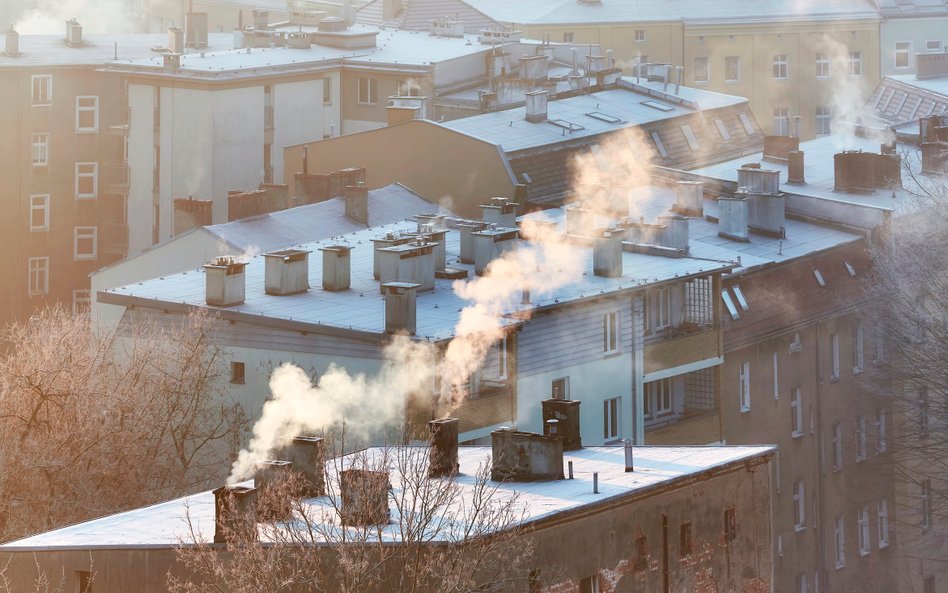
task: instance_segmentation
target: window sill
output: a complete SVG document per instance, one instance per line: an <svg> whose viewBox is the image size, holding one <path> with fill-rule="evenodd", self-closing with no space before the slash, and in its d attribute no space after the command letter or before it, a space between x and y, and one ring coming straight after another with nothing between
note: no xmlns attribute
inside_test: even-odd
<svg viewBox="0 0 948 593"><path fill-rule="evenodd" d="M798 439L803 437L805 433L801 432L792 432L791 435L793 439Z"/></svg>
<svg viewBox="0 0 948 593"><path fill-rule="evenodd" d="M239 381L235 380L231 380L230 383L232 385L244 385L245 383L245 381L241 380Z"/></svg>
<svg viewBox="0 0 948 593"><path fill-rule="evenodd" d="M32 103L31 106L34 107L47 107L51 106L51 103Z"/></svg>
<svg viewBox="0 0 948 593"><path fill-rule="evenodd" d="M836 563L835 568L838 570L845 568L845 563Z"/></svg>
<svg viewBox="0 0 948 593"><path fill-rule="evenodd" d="M604 352L603 355L603 359L615 358L624 354L620 351L614 351L612 352Z"/></svg>
<svg viewBox="0 0 948 593"><path fill-rule="evenodd" d="M743 82L739 79L735 79L737 80L725 80L725 83L734 85L735 84L740 84Z"/></svg>
<svg viewBox="0 0 948 593"><path fill-rule="evenodd" d="M857 464L865 462L867 459L867 457L857 457L855 461Z"/></svg>
<svg viewBox="0 0 948 593"><path fill-rule="evenodd" d="M806 526L804 525L795 525L793 530L797 533L801 533L806 531Z"/></svg>
<svg viewBox="0 0 948 593"><path fill-rule="evenodd" d="M841 378L837 375L835 375L830 377L830 382L834 383L839 381L840 379Z"/></svg>
<svg viewBox="0 0 948 593"><path fill-rule="evenodd" d="M742 414L746 414L751 412L751 408L742 406L740 410L740 411Z"/></svg>
<svg viewBox="0 0 948 593"><path fill-rule="evenodd" d="M878 545L878 549L881 550L879 551L888 549L889 545L888 541L884 542L880 542Z"/></svg>
<svg viewBox="0 0 948 593"><path fill-rule="evenodd" d="M88 135L97 134L99 130L90 128L91 129L76 129L76 134L79 135Z"/></svg>
<svg viewBox="0 0 948 593"><path fill-rule="evenodd" d="M842 471L844 467L840 466L835 466L832 468L832 472L834 473L838 473Z"/></svg>
<svg viewBox="0 0 948 593"><path fill-rule="evenodd" d="M39 227L35 228L31 228L30 231L32 233L38 233L49 232L49 228L47 227Z"/></svg>
<svg viewBox="0 0 948 593"><path fill-rule="evenodd" d="M858 375L863 373L864 372L864 368L860 367L854 367L852 372L853 372L854 375Z"/></svg>
<svg viewBox="0 0 948 593"><path fill-rule="evenodd" d="M868 556L870 552L867 550L860 550L860 556L863 557Z"/></svg>
<svg viewBox="0 0 948 593"><path fill-rule="evenodd" d="M693 84L697 86L704 86L710 84L710 81L708 80L704 80L706 81L693 81Z"/></svg>

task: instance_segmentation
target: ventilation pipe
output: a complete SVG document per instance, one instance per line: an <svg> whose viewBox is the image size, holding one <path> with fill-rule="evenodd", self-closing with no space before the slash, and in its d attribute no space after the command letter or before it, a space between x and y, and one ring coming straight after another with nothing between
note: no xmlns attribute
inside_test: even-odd
<svg viewBox="0 0 948 593"><path fill-rule="evenodd" d="M683 77L684 67L679 65L675 67L677 72L677 77L675 89L675 94L676 96L680 94L680 89L682 82Z"/></svg>
<svg viewBox="0 0 948 593"><path fill-rule="evenodd" d="M672 66L667 64L664 65L663 88L663 92L667 93L670 80L670 74Z"/></svg>
<svg viewBox="0 0 948 593"><path fill-rule="evenodd" d="M308 278L309 266L308 261L309 251L290 249L265 253L265 290L266 294L281 296L297 294L305 292L309 289Z"/></svg>
<svg viewBox="0 0 948 593"><path fill-rule="evenodd" d="M416 330L416 292L419 286L417 283L405 282L390 282L381 285L385 304L385 332L389 334L404 333L415 336Z"/></svg>
<svg viewBox="0 0 948 593"><path fill-rule="evenodd" d="M347 185L344 190L345 210L345 215L350 218L364 225L368 225L368 188L364 182L360 182L353 185Z"/></svg>
<svg viewBox="0 0 948 593"><path fill-rule="evenodd" d="M253 487L239 486L224 486L213 490L215 505L215 528L214 543L257 541L256 514L256 491Z"/></svg>
<svg viewBox="0 0 948 593"><path fill-rule="evenodd" d="M360 526L379 525L388 523L390 516L388 504L389 478L388 472L356 469L349 469L340 471L340 486L342 503L340 516L344 526Z"/></svg>
<svg viewBox="0 0 948 593"><path fill-rule="evenodd" d="M629 439L624 439L625 472L634 472L633 461L633 452L632 441Z"/></svg>
<svg viewBox="0 0 948 593"><path fill-rule="evenodd" d="M322 438L306 436L296 436L294 437L284 437L277 454L281 458L291 462L293 472L298 476L300 489L299 494L305 498L325 496L324 453L324 444Z"/></svg>
<svg viewBox="0 0 948 593"><path fill-rule="evenodd" d="M546 121L548 114L548 91L544 90L536 90L525 93L526 101L526 119L528 122L535 123Z"/></svg>
<svg viewBox="0 0 948 593"><path fill-rule="evenodd" d="M702 182L692 181L678 181L676 184L676 199L675 210L683 214L690 216L703 217L704 195Z"/></svg>
<svg viewBox="0 0 948 593"><path fill-rule="evenodd" d="M322 284L323 290L332 291L348 290L350 286L351 262L350 254L352 247L347 245L332 245L321 248L323 271Z"/></svg>
<svg viewBox="0 0 948 593"><path fill-rule="evenodd" d="M600 229L594 232L593 249L593 269L596 276L611 278L621 277L623 273L623 258L622 241L625 233L621 230L615 229Z"/></svg>
<svg viewBox="0 0 948 593"><path fill-rule="evenodd" d="M458 419L449 417L431 421L428 423L430 434L429 469L429 477L446 477L455 475L459 472L458 455L458 443L459 423Z"/></svg>
<svg viewBox="0 0 948 593"><path fill-rule="evenodd" d="M227 256L217 257L213 263L204 264L205 276L205 289L206 301L207 305L224 307L242 304L245 299L245 271L246 263L236 261L233 257Z"/></svg>
<svg viewBox="0 0 948 593"><path fill-rule="evenodd" d="M805 155L803 151L796 150L788 152L788 183L799 184L805 183Z"/></svg>

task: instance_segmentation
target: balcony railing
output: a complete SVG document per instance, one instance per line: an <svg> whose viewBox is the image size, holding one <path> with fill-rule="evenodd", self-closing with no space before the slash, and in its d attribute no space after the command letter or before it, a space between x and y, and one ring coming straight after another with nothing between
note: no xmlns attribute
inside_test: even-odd
<svg viewBox="0 0 948 593"><path fill-rule="evenodd" d="M720 332L718 328L711 327L706 329L695 328L695 331L684 332L679 329L675 332L668 331L668 338L646 343L644 350L644 369L646 373L651 373L680 366L721 355L720 338Z"/></svg>
<svg viewBox="0 0 948 593"><path fill-rule="evenodd" d="M128 225L121 223L115 223L105 222L100 224L99 229L101 249L107 254L121 256L126 256L128 249Z"/></svg>
<svg viewBox="0 0 948 593"><path fill-rule="evenodd" d="M129 168L126 161L121 163L104 163L102 167L103 177L106 193L118 196L127 196L129 191Z"/></svg>
<svg viewBox="0 0 948 593"><path fill-rule="evenodd" d="M105 115L107 119L106 133L110 135L121 136L127 136L129 131L130 117L130 108L126 106L112 107L106 110Z"/></svg>

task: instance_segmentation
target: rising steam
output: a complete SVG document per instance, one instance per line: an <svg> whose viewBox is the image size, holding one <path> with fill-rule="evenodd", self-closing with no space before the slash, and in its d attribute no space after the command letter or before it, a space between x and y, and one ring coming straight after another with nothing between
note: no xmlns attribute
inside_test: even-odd
<svg viewBox="0 0 948 593"><path fill-rule="evenodd" d="M1 0L5 2L12 1L11 13L15 29L22 35L61 35L65 33L65 21L75 17L83 27L85 33L124 33L143 32L143 23L136 20L130 13L130 3L126 0L34 0L17 2L17 0Z"/></svg>

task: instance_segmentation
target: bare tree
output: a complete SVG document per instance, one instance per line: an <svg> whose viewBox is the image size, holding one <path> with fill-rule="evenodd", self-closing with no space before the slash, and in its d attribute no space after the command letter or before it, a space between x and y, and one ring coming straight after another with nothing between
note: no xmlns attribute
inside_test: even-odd
<svg viewBox="0 0 948 593"><path fill-rule="evenodd" d="M279 487L258 490L257 510L284 507L292 510L283 520L262 522L251 530L229 530L226 544L212 544L192 529L179 545L177 556L182 573L173 569L168 578L171 593L286 591L335 591L346 593L373 591L428 592L489 592L506 590L519 582L521 588L528 578L526 568L532 557L533 545L528 529L522 525L523 509L516 494L490 479L489 463L482 464L474 476L429 477L428 447L400 446L366 450L329 460L326 475L326 496L309 499L302 498L292 476ZM358 485L358 502L344 503L341 481L345 472L383 475L383 480L365 480ZM360 521L345 518L355 513L376 514L371 502L381 494L392 516Z"/></svg>
<svg viewBox="0 0 948 593"><path fill-rule="evenodd" d="M219 471L234 454L245 423L241 408L222 390L220 378L227 353L206 339L211 318L195 313L180 327L169 330L143 324L121 338L93 333L88 316L75 316L61 309L50 309L35 314L29 321L8 327L0 333L0 340L6 347L0 359L0 473L0 541L161 500L205 487L207 478L220 479Z"/></svg>

